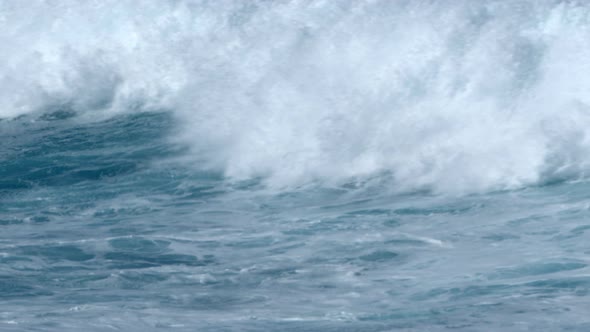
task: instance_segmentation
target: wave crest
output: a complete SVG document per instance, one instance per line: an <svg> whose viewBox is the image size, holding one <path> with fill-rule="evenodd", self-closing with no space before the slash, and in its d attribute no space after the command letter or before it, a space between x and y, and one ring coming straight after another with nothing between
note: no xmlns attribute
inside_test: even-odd
<svg viewBox="0 0 590 332"><path fill-rule="evenodd" d="M570 2L541 1L433 2L411 1L298 2L182 1L141 2L129 1L105 1L93 4L72 1L26 3L5 2L0 5L0 41L7 51L0 55L0 117L11 117L66 105L79 113L91 116L150 109L171 109L179 121L178 139L191 145L201 167L221 168L232 179L263 177L269 186L283 188L314 182L333 184L363 179L387 172L393 179L392 186L398 190L430 189L439 192L473 192L512 188L564 179L585 179L589 168L590 82L586 74L590 70L589 8Z"/></svg>

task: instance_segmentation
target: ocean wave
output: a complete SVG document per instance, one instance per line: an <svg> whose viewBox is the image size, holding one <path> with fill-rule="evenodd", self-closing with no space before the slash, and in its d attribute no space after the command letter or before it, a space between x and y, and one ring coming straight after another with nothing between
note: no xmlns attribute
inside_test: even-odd
<svg viewBox="0 0 590 332"><path fill-rule="evenodd" d="M194 167L222 169L228 178L238 180L264 178L267 186L280 189L318 183L327 185L368 181L381 173L391 179L391 190L426 190L460 193L507 189L565 180L586 179L590 164L590 103L589 54L590 7L574 1L342 1L279 1L117 1L83 2L67 1L0 2L0 43L7 52L0 53L0 118L13 118L26 114L46 114L40 120L52 119L52 114L102 119L128 112L170 110L178 123L174 141L189 145Z"/></svg>

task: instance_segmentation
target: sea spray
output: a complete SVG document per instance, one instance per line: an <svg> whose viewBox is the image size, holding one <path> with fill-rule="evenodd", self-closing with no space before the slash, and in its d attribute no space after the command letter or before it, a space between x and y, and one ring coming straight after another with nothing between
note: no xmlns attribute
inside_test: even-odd
<svg viewBox="0 0 590 332"><path fill-rule="evenodd" d="M195 166L222 170L228 178L239 180L262 178L272 189L291 188L312 183L335 184L358 182L380 174L392 178L391 189L463 193L515 188L555 181L585 179L588 169L589 87L588 70L590 9L576 2L536 1L452 1L345 1L341 2L197 1L107 1L82 3L74 1L34 1L26 5L7 0L0 5L2 51L0 69L0 115L5 118L24 114L63 111L100 119L130 111L172 111L181 130L172 139L191 148Z"/></svg>

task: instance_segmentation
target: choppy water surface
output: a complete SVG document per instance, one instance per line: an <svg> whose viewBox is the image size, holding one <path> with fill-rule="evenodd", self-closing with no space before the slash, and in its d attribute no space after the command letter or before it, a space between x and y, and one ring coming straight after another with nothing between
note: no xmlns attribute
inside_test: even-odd
<svg viewBox="0 0 590 332"><path fill-rule="evenodd" d="M590 331L590 157L590 80L588 74L590 7L581 2L565 1L250 1L29 1L0 1L0 152L0 331L498 331Z"/></svg>
<svg viewBox="0 0 590 332"><path fill-rule="evenodd" d="M24 119L3 123L3 149L0 257L0 325L4 331L95 329L147 330L159 328L214 330L351 330L376 331L402 329L527 330L590 329L588 314L590 283L587 242L590 231L588 197L587 183L558 184L513 191L448 198L423 193L384 195L379 188L371 190L346 186L285 191L279 194L261 189L257 183L227 183L218 174L192 171L173 159L163 163L153 155L179 154L161 138L170 128L170 118L160 112L117 117L100 123L78 124L73 120L35 121Z"/></svg>

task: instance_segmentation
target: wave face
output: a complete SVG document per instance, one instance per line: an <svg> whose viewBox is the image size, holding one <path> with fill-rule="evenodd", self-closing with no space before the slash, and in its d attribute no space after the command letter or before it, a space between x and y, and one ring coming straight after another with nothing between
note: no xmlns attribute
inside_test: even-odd
<svg viewBox="0 0 590 332"><path fill-rule="evenodd" d="M587 74L590 69L590 8L578 2L542 1L170 1L111 1L89 2L63 1L0 2L0 43L7 52L0 52L0 118L13 118L26 114L70 112L86 119L107 118L121 113L154 110L172 112L177 122L175 141L190 145L194 164L223 171L227 178L239 180L262 178L269 187L286 188L316 183L325 185L369 182L376 177L389 180L391 190L431 190L435 192L475 192L510 189L556 181L586 179L590 164L590 79Z"/></svg>

